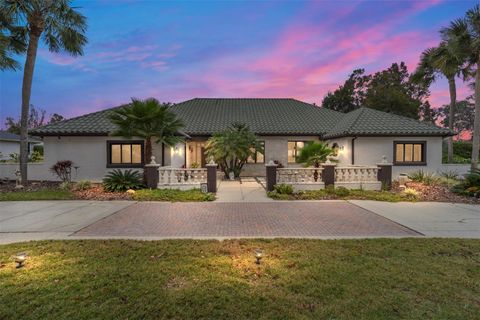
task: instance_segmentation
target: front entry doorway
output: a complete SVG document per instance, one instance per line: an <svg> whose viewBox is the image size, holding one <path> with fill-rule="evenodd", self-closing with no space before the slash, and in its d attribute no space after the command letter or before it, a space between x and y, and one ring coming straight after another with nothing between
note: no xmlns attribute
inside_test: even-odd
<svg viewBox="0 0 480 320"><path fill-rule="evenodd" d="M187 147L186 164L187 168L199 168L197 167L205 168L206 166L205 147L205 142L203 141L191 141L187 142Z"/></svg>

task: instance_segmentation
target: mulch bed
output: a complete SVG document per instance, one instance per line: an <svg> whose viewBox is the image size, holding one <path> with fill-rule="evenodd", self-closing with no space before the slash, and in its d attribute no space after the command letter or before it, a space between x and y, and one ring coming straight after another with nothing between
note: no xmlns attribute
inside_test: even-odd
<svg viewBox="0 0 480 320"><path fill-rule="evenodd" d="M125 192L117 193L108 192L104 191L102 186L98 185L86 190L78 191L74 191L75 198L81 200L132 200L131 195Z"/></svg>
<svg viewBox="0 0 480 320"><path fill-rule="evenodd" d="M476 204L480 203L479 199L474 197L467 197L456 194L452 192L448 186L440 185L424 185L423 183L410 181L405 183L406 187L414 189L419 192L421 197L421 201L449 202L463 203ZM394 187L394 191L400 191L400 187L398 185Z"/></svg>
<svg viewBox="0 0 480 320"><path fill-rule="evenodd" d="M3 180L0 183L0 192L24 191L37 191L45 189L56 189L60 186L60 182L50 181L30 181L28 185L25 187L21 189L17 189L15 188L16 184L15 181L10 181L12 180L7 181Z"/></svg>

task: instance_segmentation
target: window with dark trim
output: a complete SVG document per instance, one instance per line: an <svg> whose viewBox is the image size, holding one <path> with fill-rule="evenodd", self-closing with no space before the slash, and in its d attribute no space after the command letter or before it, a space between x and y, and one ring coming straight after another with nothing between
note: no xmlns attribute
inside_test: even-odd
<svg viewBox="0 0 480 320"><path fill-rule="evenodd" d="M107 167L116 167L120 168L123 167L127 168L138 167L142 167L144 163L144 144L143 140L129 140L125 141L115 140L107 141Z"/></svg>
<svg viewBox="0 0 480 320"><path fill-rule="evenodd" d="M296 159L300 152L306 144L310 143L312 141L288 141L288 163L296 163Z"/></svg>
<svg viewBox="0 0 480 320"><path fill-rule="evenodd" d="M258 150L257 150L254 148L252 148L252 152L254 152L254 154L251 158L250 156L247 160L247 163L264 163L265 159L264 155L265 149L265 142L263 141L258 141L258 143L262 146L263 152L263 153Z"/></svg>
<svg viewBox="0 0 480 320"><path fill-rule="evenodd" d="M399 165L426 165L426 141L394 141L394 164Z"/></svg>

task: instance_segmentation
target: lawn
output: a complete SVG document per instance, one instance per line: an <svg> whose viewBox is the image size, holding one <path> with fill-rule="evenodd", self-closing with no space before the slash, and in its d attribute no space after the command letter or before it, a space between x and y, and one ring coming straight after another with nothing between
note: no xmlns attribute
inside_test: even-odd
<svg viewBox="0 0 480 320"><path fill-rule="evenodd" d="M133 195L133 199L139 201L166 201L175 202L198 201L211 201L215 200L215 196L210 193L202 193L200 189L184 190L184 191L176 189L144 189L140 190L137 190L135 194Z"/></svg>
<svg viewBox="0 0 480 320"><path fill-rule="evenodd" d="M275 191L271 192L268 192L268 196L276 200L327 200L331 199L354 200L369 200L393 202L406 201L414 201L418 200L417 198L409 197L403 194L395 192L385 191L359 190L347 190L343 188L342 189L328 190L324 189L318 190L309 190L298 192L291 194L283 194Z"/></svg>
<svg viewBox="0 0 480 320"><path fill-rule="evenodd" d="M0 201L18 201L41 200L71 200L75 198L74 194L70 190L50 189L42 189L44 190L26 191L18 191L0 192Z"/></svg>
<svg viewBox="0 0 480 320"><path fill-rule="evenodd" d="M273 240L251 240L207 241L179 240L144 242L124 240L104 241L99 240L34 242L0 246L0 259L4 264L0 269L0 319L265 319L477 319L480 312L480 240L435 239L296 240L277 239ZM11 256L21 250L30 254L25 268L15 269ZM265 256L260 266L254 263L253 251L261 247Z"/></svg>

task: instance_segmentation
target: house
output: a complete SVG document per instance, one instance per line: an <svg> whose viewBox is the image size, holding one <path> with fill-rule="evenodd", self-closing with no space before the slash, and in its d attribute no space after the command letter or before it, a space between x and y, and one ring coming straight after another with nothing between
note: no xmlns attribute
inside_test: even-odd
<svg viewBox="0 0 480 320"><path fill-rule="evenodd" d="M325 141L335 148L340 165L374 165L386 157L387 162L393 162L393 176L419 169L432 172L445 170L442 160L442 140L452 134L449 130L408 118L367 108L361 108L346 114L323 108L293 99L234 99L197 98L173 105L172 110L186 123L183 131L188 137L185 142L172 146L154 144L153 154L162 166L183 167L204 167L206 162L204 151L206 141L213 133L223 130L235 122L247 124L264 145L264 154L258 153L248 161L243 172L244 176L265 175L265 164L270 161L277 161L285 167L299 167L294 158L308 141ZM142 168L147 161L143 156L144 141L137 139L128 140L110 135L116 128L108 118L115 108L92 113L35 129L32 133L43 138L45 153L44 168L36 167L28 172L31 179L53 179L47 169L58 160L73 160L75 165L74 179L100 180L111 168ZM466 171L465 167L450 167L462 173Z"/></svg>
<svg viewBox="0 0 480 320"><path fill-rule="evenodd" d="M18 155L20 152L20 136L16 134L11 133L7 131L0 130L0 160L10 160L12 159L11 155L14 154ZM28 145L29 155L33 150L33 145L41 145L43 141L29 136L28 141Z"/></svg>

